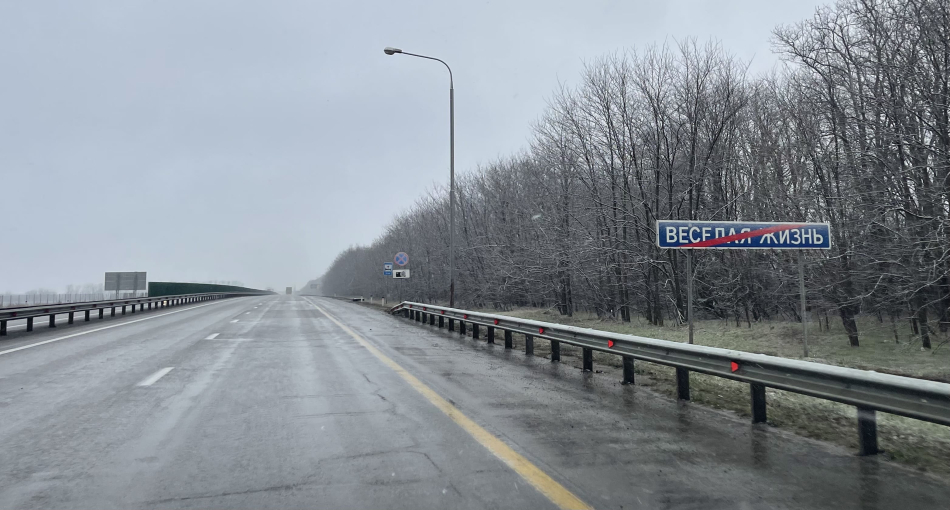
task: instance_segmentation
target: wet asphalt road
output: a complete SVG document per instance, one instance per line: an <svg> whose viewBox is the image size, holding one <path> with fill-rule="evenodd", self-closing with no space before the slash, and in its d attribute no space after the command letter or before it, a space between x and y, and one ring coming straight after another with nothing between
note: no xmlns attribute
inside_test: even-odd
<svg viewBox="0 0 950 510"><path fill-rule="evenodd" d="M638 387L621 386L608 375L585 373L571 367L392 317L358 305L326 299L276 296L234 299L146 313L9 337L0 343L0 508L558 508L411 384L314 306L314 302L464 414L585 502L596 508L774 508L887 509L948 508L949 485L874 458L858 458L848 451L810 441L689 404L682 405ZM90 333L10 353L2 351L86 331Z"/></svg>

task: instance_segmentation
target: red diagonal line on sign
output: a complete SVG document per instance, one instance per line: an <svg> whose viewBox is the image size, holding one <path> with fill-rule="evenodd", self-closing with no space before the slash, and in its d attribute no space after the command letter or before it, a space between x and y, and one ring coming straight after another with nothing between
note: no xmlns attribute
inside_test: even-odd
<svg viewBox="0 0 950 510"><path fill-rule="evenodd" d="M681 245L680 248L697 248L715 246L731 242L764 235L777 232L799 228L805 226L804 224L784 224L750 231L731 235L720 238L711 239L689 244Z"/></svg>

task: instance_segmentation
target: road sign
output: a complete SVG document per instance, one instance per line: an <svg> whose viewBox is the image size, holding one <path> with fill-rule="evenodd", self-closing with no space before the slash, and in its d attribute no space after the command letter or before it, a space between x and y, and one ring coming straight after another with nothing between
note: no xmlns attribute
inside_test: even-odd
<svg viewBox="0 0 950 510"><path fill-rule="evenodd" d="M393 271L393 278L399 279L404 278L409 278L410 276L410 270L406 269L399 269Z"/></svg>
<svg viewBox="0 0 950 510"><path fill-rule="evenodd" d="M147 272L106 272L104 282L104 291L134 291L147 290Z"/></svg>
<svg viewBox="0 0 950 510"><path fill-rule="evenodd" d="M687 301L687 318L689 326L689 343L693 344L693 286L692 249L776 249L785 250L830 249L830 227L829 223L783 222L734 222L657 220L657 245L662 248L675 249L686 249ZM804 269L801 252L798 252L799 280L803 334L803 356L808 357L807 339L806 300L804 280Z"/></svg>
<svg viewBox="0 0 950 510"><path fill-rule="evenodd" d="M384 269L384 273L383 271L384 276L392 276L393 272L392 269Z"/></svg>
<svg viewBox="0 0 950 510"><path fill-rule="evenodd" d="M679 249L810 249L830 249L830 227L828 223L755 222L682 221L677 220L657 220L657 245L662 248Z"/></svg>
<svg viewBox="0 0 950 510"><path fill-rule="evenodd" d="M409 259L408 255L404 252L400 252L395 255L394 260L395 264L400 266L404 266L408 263Z"/></svg>
<svg viewBox="0 0 950 510"><path fill-rule="evenodd" d="M384 265L383 269L386 270L390 270L390 272L393 268L393 263L387 262L388 263L384 263Z"/></svg>

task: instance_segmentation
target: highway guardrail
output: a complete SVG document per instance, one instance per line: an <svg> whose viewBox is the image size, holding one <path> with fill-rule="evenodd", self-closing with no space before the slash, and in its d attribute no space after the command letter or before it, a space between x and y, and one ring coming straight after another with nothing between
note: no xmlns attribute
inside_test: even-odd
<svg viewBox="0 0 950 510"><path fill-rule="evenodd" d="M48 327L56 327L56 315L68 314L67 323L73 324L76 312L84 312L84 321L90 321L90 313L98 310L98 318L103 320L106 309L110 309L110 316L115 317L117 309L121 309L121 314L125 315L128 307L132 307L130 312L134 314L137 306L141 312L146 309L161 308L205 301L244 296L259 295L265 295L256 293L206 293L117 299L49 305L42 305L0 309L0 336L7 336L7 321L26 319L26 331L32 331L34 326L34 319L38 317L49 317Z"/></svg>
<svg viewBox="0 0 950 510"><path fill-rule="evenodd" d="M696 372L748 383L750 387L752 420L755 424L766 421L766 388L774 388L856 406L860 451L861 455L879 454L877 437L876 412L880 411L944 425L950 425L950 384L779 357L622 334L414 302L403 302L390 309L390 313L400 313L413 320L442 328L447 324L450 331L458 330L464 336L467 324L471 326L473 339L479 339L481 327L486 327L487 342L494 343L496 329L504 332L505 348L512 348L512 332L525 335L525 352L533 355L533 338L542 338L551 341L552 361L560 361L560 343L582 348L584 371L593 371L593 350L622 356L623 382L628 385L634 383L634 359L670 366L676 368L677 394L680 400L690 400L689 373Z"/></svg>

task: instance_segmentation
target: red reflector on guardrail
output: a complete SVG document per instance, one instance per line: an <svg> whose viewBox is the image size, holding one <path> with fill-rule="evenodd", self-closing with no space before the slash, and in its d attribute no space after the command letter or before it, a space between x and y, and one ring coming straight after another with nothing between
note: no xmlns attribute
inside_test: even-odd
<svg viewBox="0 0 950 510"><path fill-rule="evenodd" d="M412 308L412 305L408 305L409 308Z"/></svg>
<svg viewBox="0 0 950 510"><path fill-rule="evenodd" d="M736 372L740 367L740 365L736 362L732 361L731 364L731 370L732 372Z"/></svg>
<svg viewBox="0 0 950 510"><path fill-rule="evenodd" d="M440 313L443 315L445 314L445 311L443 310L442 309Z"/></svg>
<svg viewBox="0 0 950 510"><path fill-rule="evenodd" d="M423 309L422 307L423 311L427 311L427 307L423 307Z"/></svg>
<svg viewBox="0 0 950 510"><path fill-rule="evenodd" d="M498 319L494 319L494 324L497 325L499 324L499 320Z"/></svg>
<svg viewBox="0 0 950 510"><path fill-rule="evenodd" d="M466 319L468 318L468 314L463 314L463 318Z"/></svg>
<svg viewBox="0 0 950 510"><path fill-rule="evenodd" d="M539 334L543 334L545 330L544 329L543 327L539 327Z"/></svg>
<svg viewBox="0 0 950 510"><path fill-rule="evenodd" d="M614 346L614 341L612 340L608 340L608 348L613 348Z"/></svg>

